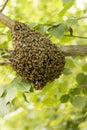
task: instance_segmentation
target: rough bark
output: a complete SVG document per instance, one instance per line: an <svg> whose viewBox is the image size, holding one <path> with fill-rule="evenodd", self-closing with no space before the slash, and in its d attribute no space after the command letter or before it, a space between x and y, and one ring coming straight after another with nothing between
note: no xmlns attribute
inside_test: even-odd
<svg viewBox="0 0 87 130"><path fill-rule="evenodd" d="M10 63L10 61L6 60L0 60L0 64L1 66L4 65L9 65Z"/></svg>
<svg viewBox="0 0 87 130"><path fill-rule="evenodd" d="M87 45L86 44L84 45L70 45L60 46L60 48L65 54L65 56L82 56L87 55Z"/></svg>
<svg viewBox="0 0 87 130"><path fill-rule="evenodd" d="M0 22L5 25L11 29L12 29L13 25L14 27L15 22L0 12Z"/></svg>

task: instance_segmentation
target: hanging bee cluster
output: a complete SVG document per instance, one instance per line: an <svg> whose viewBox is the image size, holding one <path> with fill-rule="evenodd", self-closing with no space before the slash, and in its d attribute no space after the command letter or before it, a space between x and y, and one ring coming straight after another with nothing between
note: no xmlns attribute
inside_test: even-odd
<svg viewBox="0 0 87 130"><path fill-rule="evenodd" d="M36 90L37 89L41 89L49 82L50 82L59 77L62 72L64 68L65 62L65 57L62 51L54 44L47 38L38 32L34 30L29 28L28 26L23 23L17 22L16 20L15 25L12 29L12 30L13 50L11 52L10 50L9 59L11 61L11 65L14 70L24 79L28 81L33 83Z"/></svg>

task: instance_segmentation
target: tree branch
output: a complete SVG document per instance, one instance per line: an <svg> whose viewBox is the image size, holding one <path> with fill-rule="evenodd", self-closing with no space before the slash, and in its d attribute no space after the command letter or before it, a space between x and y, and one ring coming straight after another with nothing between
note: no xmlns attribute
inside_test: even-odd
<svg viewBox="0 0 87 130"><path fill-rule="evenodd" d="M65 35L67 34L63 35L69 37L74 37L78 38L87 39L87 37L80 36L70 35Z"/></svg>
<svg viewBox="0 0 87 130"><path fill-rule="evenodd" d="M87 55L87 44L83 45L71 45L59 46L59 47L61 50L65 55L66 56L82 56Z"/></svg>
<svg viewBox="0 0 87 130"><path fill-rule="evenodd" d="M0 22L5 25L11 29L12 29L12 28L15 24L15 22L6 16L1 12L0 13Z"/></svg>
<svg viewBox="0 0 87 130"><path fill-rule="evenodd" d="M4 10L8 2L8 0L6 0L2 7L2 9L0 11L1 12Z"/></svg>
<svg viewBox="0 0 87 130"><path fill-rule="evenodd" d="M11 62L7 60L3 60L3 62L1 59L0 64L1 65L9 65L10 63Z"/></svg>
<svg viewBox="0 0 87 130"><path fill-rule="evenodd" d="M67 45L63 46L58 46L60 49L65 55L66 56L83 56L87 55L87 45ZM10 61L6 60L2 60L4 61L0 61L0 65L10 65Z"/></svg>
<svg viewBox="0 0 87 130"><path fill-rule="evenodd" d="M86 19L87 17L87 16L85 16L77 18L77 20Z"/></svg>

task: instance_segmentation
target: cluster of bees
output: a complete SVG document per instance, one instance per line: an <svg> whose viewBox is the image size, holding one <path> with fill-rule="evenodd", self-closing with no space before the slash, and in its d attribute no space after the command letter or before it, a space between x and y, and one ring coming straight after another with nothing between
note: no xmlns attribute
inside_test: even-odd
<svg viewBox="0 0 87 130"><path fill-rule="evenodd" d="M17 22L16 20L15 25L12 30L13 49L11 52L10 50L9 59L11 61L11 65L14 70L24 79L28 81L33 83L36 90L37 89L41 89L49 82L50 82L59 77L64 68L65 62L65 57L62 51L54 44L47 38L38 32L34 30L29 28L28 26L23 23Z"/></svg>

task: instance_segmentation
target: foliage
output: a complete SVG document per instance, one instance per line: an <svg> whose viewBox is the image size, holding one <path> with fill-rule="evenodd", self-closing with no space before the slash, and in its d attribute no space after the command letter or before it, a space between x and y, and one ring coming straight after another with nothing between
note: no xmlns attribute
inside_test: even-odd
<svg viewBox="0 0 87 130"><path fill-rule="evenodd" d="M87 56L82 57L78 56L79 57L66 57L66 62L65 69L62 75L57 79L51 83L49 83L42 89L44 90L37 91L32 88L30 83L25 82L22 78L16 75L16 74L10 66L0 66L0 129L3 130L87 130ZM11 18L15 20L19 20L28 24L32 28L36 29L45 35L55 43L59 45L86 44L87 42L85 39L82 39L64 36L66 34L70 35L70 28L72 28L74 35L86 36L87 34L86 30L87 24L87 20L81 18L87 15L87 2L82 1L83 5L81 9L79 2L81 1L69 0L53 0L49 1L45 0L25 0L27 1L21 0L10 0L5 10L6 14ZM8 58L4 55L6 49L12 49L11 34L8 28L1 24L0 25L0 61Z"/></svg>

